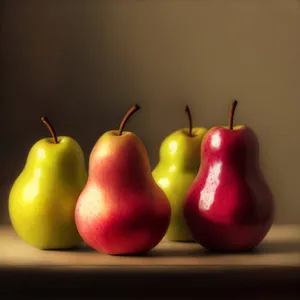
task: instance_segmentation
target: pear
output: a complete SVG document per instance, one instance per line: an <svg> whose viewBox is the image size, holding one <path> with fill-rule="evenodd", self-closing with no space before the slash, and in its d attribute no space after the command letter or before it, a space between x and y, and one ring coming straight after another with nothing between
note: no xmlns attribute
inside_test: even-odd
<svg viewBox="0 0 300 300"><path fill-rule="evenodd" d="M101 136L96 143L90 155L89 164L89 174L88 181L77 202L75 213L75 219L79 233L87 245L100 252L112 255L131 255L145 253L154 248L163 238L167 230L170 219L170 207L167 197L152 177L150 164L146 149L141 140L133 132L122 131L127 121L134 112L138 110L139 106L135 105L126 114L118 130L108 131Z"/></svg>
<svg viewBox="0 0 300 300"><path fill-rule="evenodd" d="M224 252L242 252L251 250L261 243L269 231L274 220L275 209L273 195L264 176L259 163L259 144L258 137L250 127L245 125L233 126L234 113L238 102L233 100L229 117L229 126L216 126L210 129L205 136L202 143L202 163L196 178L188 192L184 204L184 214L187 224L194 239L203 247L211 251Z"/></svg>
<svg viewBox="0 0 300 300"><path fill-rule="evenodd" d="M77 199L85 184L87 179L87 174L85 169L84 156L82 149L76 141L70 137L64 136L57 136L52 125L46 117L42 117L42 121L46 124L53 138L44 138L35 143L29 152L25 166L13 185L9 197L9 214L12 225L19 237L29 244L40 249L62 249L71 248L77 246L82 240L77 230L74 218L74 212Z"/></svg>
<svg viewBox="0 0 300 300"><path fill-rule="evenodd" d="M207 131L207 129L202 127L192 127L192 118L190 110L187 105L185 110L188 116L189 122L189 128L186 128L175 131L165 138L160 147L160 159L152 174L155 180L165 193L167 196L171 206L171 221L168 230L166 234L166 238L171 241L179 241L183 242L194 241L186 224L183 213L183 206L187 191L197 175L200 165L200 150L203 137Z"/></svg>

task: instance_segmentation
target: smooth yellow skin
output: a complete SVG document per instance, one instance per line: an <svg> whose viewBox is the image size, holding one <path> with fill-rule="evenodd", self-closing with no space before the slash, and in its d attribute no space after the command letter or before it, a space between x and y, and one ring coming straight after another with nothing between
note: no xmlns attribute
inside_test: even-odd
<svg viewBox="0 0 300 300"><path fill-rule="evenodd" d="M47 138L39 140L31 149L28 155L24 169L18 177L12 187L9 197L9 212L12 225L17 233L24 241L33 246L40 249L66 249L76 246L82 241L79 235L75 224L74 215L75 206L78 198L87 180L83 152L77 142L71 137L58 137L59 144L55 144L52 138Z"/></svg>
<svg viewBox="0 0 300 300"><path fill-rule="evenodd" d="M188 135L189 130L186 128L174 132L164 140L160 148L160 159L158 164L152 172L152 174L155 180L168 197L171 207L171 221L166 236L167 239L173 241L192 241L192 238L186 225L183 214L183 206L187 191L197 175L200 165L200 150L203 137L208 130L204 128L193 128L193 138Z"/></svg>

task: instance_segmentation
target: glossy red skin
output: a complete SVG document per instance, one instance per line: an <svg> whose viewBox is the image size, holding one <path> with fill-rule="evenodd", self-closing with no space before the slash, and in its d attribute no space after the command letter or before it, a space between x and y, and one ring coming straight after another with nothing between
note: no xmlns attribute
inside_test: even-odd
<svg viewBox="0 0 300 300"><path fill-rule="evenodd" d="M117 148L98 160L97 153L102 151L99 147L92 152L90 162L89 179L77 202L75 213L75 219L78 231L85 242L95 250L112 255L131 255L148 252L156 246L163 238L169 225L171 212L169 203L165 194L155 182L152 176L147 154L143 145L136 141L136 135L112 138L123 140Z"/></svg>
<svg viewBox="0 0 300 300"><path fill-rule="evenodd" d="M259 143L253 131L247 127L235 130L230 130L220 127L214 127L205 136L202 144L201 153L202 162L198 174L190 188L184 204L184 215L188 226L194 239L205 248L214 251L245 251L256 247L264 238L272 225L274 216L274 205L272 195L259 167Z"/></svg>

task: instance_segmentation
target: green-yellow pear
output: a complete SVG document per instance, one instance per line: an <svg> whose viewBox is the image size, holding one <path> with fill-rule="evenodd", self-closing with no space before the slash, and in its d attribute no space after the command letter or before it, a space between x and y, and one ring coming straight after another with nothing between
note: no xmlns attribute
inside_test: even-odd
<svg viewBox="0 0 300 300"><path fill-rule="evenodd" d="M23 170L14 183L9 196L9 214L12 225L19 237L29 244L40 249L65 249L75 247L82 241L76 227L74 215L75 208L78 197L84 187L87 180L83 151L77 142L70 137L62 136L56 136L54 129L46 117L42 117L42 121L46 124L53 138L44 138L35 143L29 152L25 166Z"/></svg>
<svg viewBox="0 0 300 300"><path fill-rule="evenodd" d="M171 207L171 221L168 230L166 234L166 238L171 241L193 241L184 219L183 210L184 200L190 186L194 180L198 172L200 165L200 154L202 139L207 131L204 127L193 128L191 114L188 106L186 106L186 110L189 120L189 128L181 129L174 132L165 138L160 148L160 157L159 162L152 172L153 176L155 180L168 197Z"/></svg>

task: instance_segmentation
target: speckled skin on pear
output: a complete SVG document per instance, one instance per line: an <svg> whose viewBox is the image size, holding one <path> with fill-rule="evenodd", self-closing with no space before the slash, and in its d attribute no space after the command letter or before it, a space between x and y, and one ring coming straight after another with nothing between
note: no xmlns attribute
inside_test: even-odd
<svg viewBox="0 0 300 300"><path fill-rule="evenodd" d="M170 220L170 207L167 197L154 180L151 173L151 169L147 152L141 140L133 133L125 131L120 135L115 131L109 131L102 135L96 143L91 153L89 163L89 176L88 181L77 202L75 214L75 218L78 230L85 242L91 247L101 252L113 255L146 253L155 247L163 238L167 230Z"/></svg>
<svg viewBox="0 0 300 300"><path fill-rule="evenodd" d="M198 172L200 164L200 152L202 139L207 130L204 128L192 128L193 137L189 136L187 127L185 128L174 132L164 139L160 149L160 159L158 164L152 172L152 174L155 180L167 196L171 206L171 221L166 236L167 239L173 241L191 241L193 240L186 225L183 214L183 206L187 191L195 178Z"/></svg>
<svg viewBox="0 0 300 300"><path fill-rule="evenodd" d="M85 169L84 156L82 150L76 141L69 137L62 136L58 138L59 143L55 144L51 138L40 139L31 149L27 158L26 164L23 170L16 180L12 187L9 197L9 213L12 224L16 232L24 241L33 246L42 249L57 249L70 248L79 244L82 240L76 228L74 217L74 212L77 199L85 184L87 179L87 174Z"/></svg>

